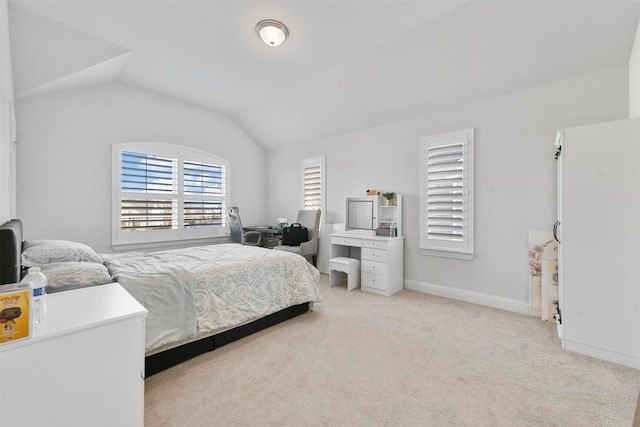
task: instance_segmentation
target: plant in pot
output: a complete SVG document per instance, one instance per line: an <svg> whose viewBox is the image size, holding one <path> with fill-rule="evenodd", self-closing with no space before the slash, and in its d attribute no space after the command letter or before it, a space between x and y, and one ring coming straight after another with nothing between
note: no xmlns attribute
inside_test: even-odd
<svg viewBox="0 0 640 427"><path fill-rule="evenodd" d="M382 193L382 195L387 201L387 206L393 206L393 199L396 193L394 192L385 192L387 193Z"/></svg>

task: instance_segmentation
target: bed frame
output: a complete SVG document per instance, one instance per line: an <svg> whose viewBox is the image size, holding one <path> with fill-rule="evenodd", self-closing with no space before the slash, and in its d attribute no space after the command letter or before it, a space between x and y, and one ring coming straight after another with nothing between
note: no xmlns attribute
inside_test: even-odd
<svg viewBox="0 0 640 427"><path fill-rule="evenodd" d="M145 357L145 376L147 377L199 355L208 352L254 333L284 321L305 313L309 310L309 303L302 303L284 309L261 318L214 335L199 339L156 353L151 354ZM23 236L22 224L20 220L15 219L0 225L0 285L19 282L22 274L21 259Z"/></svg>
<svg viewBox="0 0 640 427"><path fill-rule="evenodd" d="M309 308L309 303L304 303L289 307L248 323L205 338L198 339L194 341L166 350L145 357L145 376L148 377L156 373L183 362L201 354L211 351L237 340L307 312Z"/></svg>

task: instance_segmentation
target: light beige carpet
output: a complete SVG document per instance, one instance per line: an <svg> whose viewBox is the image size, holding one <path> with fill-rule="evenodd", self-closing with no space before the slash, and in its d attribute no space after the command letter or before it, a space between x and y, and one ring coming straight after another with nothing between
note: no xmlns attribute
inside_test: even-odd
<svg viewBox="0 0 640 427"><path fill-rule="evenodd" d="M415 426L419 425L520 426L631 426L640 387L640 371L620 366L561 350L554 325L535 318L405 290L389 298L355 290L348 294L345 285L329 288L324 274L321 289L324 301L316 305L313 311L196 358L146 379L145 390L145 426Z"/></svg>

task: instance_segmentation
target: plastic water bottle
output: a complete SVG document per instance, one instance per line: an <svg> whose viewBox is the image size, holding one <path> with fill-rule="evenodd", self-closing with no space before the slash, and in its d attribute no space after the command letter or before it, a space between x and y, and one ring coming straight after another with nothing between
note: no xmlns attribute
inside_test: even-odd
<svg viewBox="0 0 640 427"><path fill-rule="evenodd" d="M397 237L397 227L395 223L392 223L390 227L390 237Z"/></svg>
<svg viewBox="0 0 640 427"><path fill-rule="evenodd" d="M47 279L41 272L40 267L31 267L29 270L27 275L23 278L22 283L30 284L33 294L32 306L33 314L33 323L40 323L46 315L46 305L47 283Z"/></svg>

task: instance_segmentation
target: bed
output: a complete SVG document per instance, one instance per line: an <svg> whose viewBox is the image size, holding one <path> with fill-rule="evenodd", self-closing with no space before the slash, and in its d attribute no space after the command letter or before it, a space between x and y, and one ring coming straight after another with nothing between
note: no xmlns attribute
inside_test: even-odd
<svg viewBox="0 0 640 427"><path fill-rule="evenodd" d="M221 244L152 252L135 252L112 254L98 254L85 245L75 242L55 240L23 240L22 223L18 220L12 220L0 226L0 284L19 281L25 269L38 266L48 279L50 293L115 282L122 286L149 311L146 321L145 363L146 377L191 358L308 311L313 304L321 300L319 289L319 272L302 257L291 253L235 244Z"/></svg>

